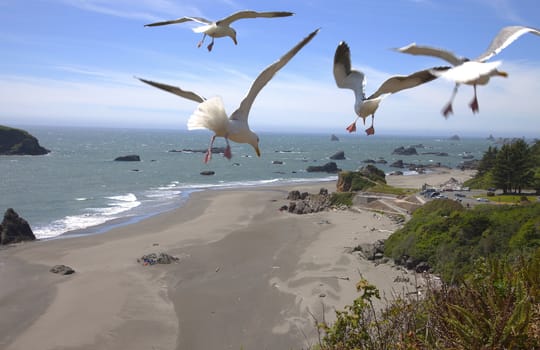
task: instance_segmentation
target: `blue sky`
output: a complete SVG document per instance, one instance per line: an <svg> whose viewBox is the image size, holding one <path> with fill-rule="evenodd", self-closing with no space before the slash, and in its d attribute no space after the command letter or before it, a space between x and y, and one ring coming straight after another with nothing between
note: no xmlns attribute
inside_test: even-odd
<svg viewBox="0 0 540 350"><path fill-rule="evenodd" d="M501 27L509 25L524 25L540 27L540 8L536 0L404 0L384 1L338 0L275 1L235 0L0 0L0 125L57 125L186 129L186 123L197 104L140 83L134 75L195 91L206 97L222 95L228 114L235 110L259 72L282 55L310 32L320 27L320 33L282 69L257 97L250 115L250 126L254 131L346 133L345 127L355 118L353 92L336 88L332 73L333 54L337 45L342 39L350 45L354 67L363 71L367 77L367 94L373 92L385 79L395 74L405 74L445 63L434 58L404 55L389 50L413 42L445 48L461 55L473 58L481 54ZM423 86L387 97L380 106L375 119L376 135L403 133L414 135L479 135L540 137L540 37L527 33L493 59L503 61L501 69L509 73L509 78L495 78L487 85L478 89L480 113L473 116L468 104L474 93L471 86L462 86L454 104L454 115L445 120L440 112L451 94L453 83L439 79ZM217 39L212 53L196 46L202 35L192 33L193 23L147 28L143 24L186 16L200 16L215 20L244 9L263 11L292 11L296 15L284 18L239 20L232 25L238 32L236 47L229 38ZM359 127L358 137L367 137Z"/></svg>

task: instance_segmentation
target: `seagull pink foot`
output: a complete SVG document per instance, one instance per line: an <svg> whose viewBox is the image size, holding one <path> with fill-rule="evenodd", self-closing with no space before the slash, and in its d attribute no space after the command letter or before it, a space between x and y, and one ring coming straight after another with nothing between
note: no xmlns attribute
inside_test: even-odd
<svg viewBox="0 0 540 350"><path fill-rule="evenodd" d="M478 101L476 97L476 95L469 105L474 113L478 113L479 111L479 106Z"/></svg>
<svg viewBox="0 0 540 350"><path fill-rule="evenodd" d="M452 103L448 103L442 111L443 116L446 118L448 118L449 115L453 114L453 110Z"/></svg>
<svg viewBox="0 0 540 350"><path fill-rule="evenodd" d="M366 129L365 131L368 136L371 135L373 135L375 132L375 128L374 130L373 124L372 126Z"/></svg>
<svg viewBox="0 0 540 350"><path fill-rule="evenodd" d="M212 40L212 41L207 47L208 51L211 52L214 45L214 40Z"/></svg>
<svg viewBox="0 0 540 350"><path fill-rule="evenodd" d="M224 157L230 160L232 158L232 154L230 145L227 145L224 151Z"/></svg>
<svg viewBox="0 0 540 350"><path fill-rule="evenodd" d="M211 149L208 149L206 153L205 152L204 163L208 163L211 159L211 155L212 155Z"/></svg>
<svg viewBox="0 0 540 350"><path fill-rule="evenodd" d="M349 125L346 129L349 133L356 132L356 122L353 122L353 123Z"/></svg>

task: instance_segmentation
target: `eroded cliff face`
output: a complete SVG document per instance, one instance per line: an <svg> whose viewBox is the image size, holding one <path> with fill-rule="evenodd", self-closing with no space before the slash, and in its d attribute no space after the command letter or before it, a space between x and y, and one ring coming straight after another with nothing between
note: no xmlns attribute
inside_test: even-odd
<svg viewBox="0 0 540 350"><path fill-rule="evenodd" d="M0 155L43 155L49 153L50 151L40 145L38 140L27 132L23 130L8 127L0 125Z"/></svg>

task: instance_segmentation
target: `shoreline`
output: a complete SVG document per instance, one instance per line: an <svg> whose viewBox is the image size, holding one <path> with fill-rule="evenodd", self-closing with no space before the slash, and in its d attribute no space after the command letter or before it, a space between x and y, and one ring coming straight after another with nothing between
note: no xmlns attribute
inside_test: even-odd
<svg viewBox="0 0 540 350"><path fill-rule="evenodd" d="M167 209L153 212L115 218L96 225L64 232L56 236L40 238L36 239L39 241L80 237L88 235L103 234L120 227L133 225L153 217L161 215L165 213L181 209L191 198L194 193L209 191L232 190L241 190L253 188L302 186L303 185L331 183L337 181L334 179L321 178L317 179L288 180L281 182L276 182L257 184L243 185L219 185L210 187L196 188L179 188L179 190L187 192L181 195L183 199L175 205L167 206ZM466 174L472 172L468 170L465 171L443 167L428 170L426 173L409 173L401 175L396 175L386 174L386 178L390 185L397 187L401 187L408 183L411 183L411 176L417 179L433 179L434 176L446 174L450 172L455 173L460 171ZM403 182L400 177L404 177Z"/></svg>
<svg viewBox="0 0 540 350"><path fill-rule="evenodd" d="M389 218L369 211L328 211L303 215L279 212L290 189L317 193L322 186L334 192L335 181L319 183L264 186L196 192L180 208L99 234L18 244L0 251L0 279L12 282L0 284L0 347L7 350L38 348L46 350L62 347L81 349L213 349L304 348L315 341L316 331L309 311L321 320L323 303L326 320L331 320L335 309L341 309L357 297L355 286L361 275L377 286L386 297L414 286L415 275L383 263L377 266L349 251L356 245L386 238L399 226ZM449 173L386 177L389 183L408 177L411 188L419 188L423 183L468 174L449 169ZM179 258L179 262L168 265L143 266L137 261L143 254L163 252ZM61 277L48 271L57 263L74 267L75 274ZM397 276L408 276L408 282L395 282Z"/></svg>

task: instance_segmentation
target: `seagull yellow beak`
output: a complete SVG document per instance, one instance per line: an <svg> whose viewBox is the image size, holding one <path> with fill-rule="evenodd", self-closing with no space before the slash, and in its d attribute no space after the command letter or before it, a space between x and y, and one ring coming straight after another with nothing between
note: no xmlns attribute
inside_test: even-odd
<svg viewBox="0 0 540 350"><path fill-rule="evenodd" d="M503 71L497 71L497 74L502 77L506 77L504 78L508 77L508 73Z"/></svg>
<svg viewBox="0 0 540 350"><path fill-rule="evenodd" d="M260 157L260 154L261 156L260 150L258 146L255 146L254 148L257 156Z"/></svg>

